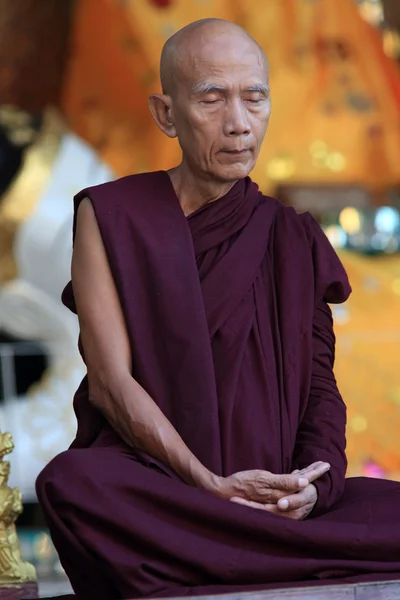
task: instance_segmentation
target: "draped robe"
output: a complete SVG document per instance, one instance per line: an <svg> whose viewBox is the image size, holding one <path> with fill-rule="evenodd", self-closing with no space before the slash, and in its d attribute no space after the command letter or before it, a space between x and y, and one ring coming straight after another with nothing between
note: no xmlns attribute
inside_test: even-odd
<svg viewBox="0 0 400 600"><path fill-rule="evenodd" d="M318 501L308 520L298 521L237 505L185 484L169 467L143 452L127 446L88 399L88 378L84 379L73 400L79 428L73 444L46 467L37 480L37 490L56 548L76 593L99 599L193 595L257 588L288 582L332 580L366 574L400 574L400 483L359 478L346 480L345 433L346 411L333 374L335 340L329 303L345 302L351 289L343 267L318 224L309 214L299 215L273 198L263 196L249 177L236 183L227 195L185 217L166 171L132 176L81 191L75 198L75 213L83 196L91 199L124 314L132 352L132 375L157 403L193 453L214 473L225 476L246 469L262 469L284 474L318 460L330 462L332 468L316 482ZM63 301L72 311L76 311L71 282L64 290Z"/></svg>

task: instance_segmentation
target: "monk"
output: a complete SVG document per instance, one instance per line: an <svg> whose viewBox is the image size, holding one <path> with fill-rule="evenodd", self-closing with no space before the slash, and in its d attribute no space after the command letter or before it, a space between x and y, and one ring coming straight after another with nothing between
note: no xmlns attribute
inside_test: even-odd
<svg viewBox="0 0 400 600"><path fill-rule="evenodd" d="M56 457L37 478L37 493L62 563L78 597L103 599L183 596L265 588L272 585L325 581L367 575L400 578L400 484L383 480L345 479L345 407L333 375L335 341L329 304L344 302L351 292L346 273L321 229L309 214L299 215L275 199L264 196L250 178L272 113L267 62L261 47L234 23L211 19L190 24L167 41L161 57L162 93L150 97L149 108L160 129L170 138L179 137L183 161L173 170L134 175L81 191L75 198L74 243L71 281L63 292L63 302L80 317L80 346L88 371L73 400L79 429L69 450Z"/></svg>

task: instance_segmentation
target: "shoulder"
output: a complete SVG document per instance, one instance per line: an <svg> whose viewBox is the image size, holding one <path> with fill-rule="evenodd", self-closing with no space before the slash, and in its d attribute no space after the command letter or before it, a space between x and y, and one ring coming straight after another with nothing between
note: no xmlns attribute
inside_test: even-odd
<svg viewBox="0 0 400 600"><path fill-rule="evenodd" d="M74 196L73 241L75 238L79 211L79 222L93 221L94 216L102 235L106 235L107 231L113 228L119 215L138 202L148 197L156 187L160 187L161 183L165 181L165 172L154 172L126 176L115 180L85 188L79 192ZM82 203L82 210L80 209Z"/></svg>
<svg viewBox="0 0 400 600"><path fill-rule="evenodd" d="M276 198L263 195L261 201L265 203L275 203L275 228L281 235L285 234L285 239L290 242L299 241L307 242L311 249L315 241L323 242L328 245L332 252L334 251L322 228L315 218L309 212L299 213L292 207L284 204Z"/></svg>
<svg viewBox="0 0 400 600"><path fill-rule="evenodd" d="M309 212L299 214L292 208L277 200L274 230L274 239L280 255L285 260L290 261L297 265L296 271L300 274L309 266L313 272L316 296L321 298L330 303L339 303L345 301L351 293L351 289L346 272L337 254L320 225ZM263 201L272 201L267 197L263 196Z"/></svg>
<svg viewBox="0 0 400 600"><path fill-rule="evenodd" d="M300 214L296 212L294 208L283 203L278 198L263 195L260 202L267 204L273 204L275 209L274 227L276 232L279 236L292 244L296 242L301 243L311 243L313 228L320 227L310 213L306 213Z"/></svg>
<svg viewBox="0 0 400 600"><path fill-rule="evenodd" d="M75 195L75 209L85 197L89 198L93 203L102 205L103 203L121 206L126 199L132 200L137 196L147 192L151 192L165 181L165 174L162 171L143 173L125 176L108 182L85 188Z"/></svg>

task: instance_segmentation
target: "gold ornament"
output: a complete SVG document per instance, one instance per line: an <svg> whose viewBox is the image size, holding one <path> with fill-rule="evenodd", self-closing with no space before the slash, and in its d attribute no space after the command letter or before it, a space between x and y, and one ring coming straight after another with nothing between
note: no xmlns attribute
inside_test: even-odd
<svg viewBox="0 0 400 600"><path fill-rule="evenodd" d="M32 143L36 134L35 128L33 126L33 119L28 113L12 105L2 105L0 108L0 124L5 134L12 143L18 146L23 146Z"/></svg>
<svg viewBox="0 0 400 600"><path fill-rule="evenodd" d="M10 467L10 462L3 460L4 456L12 451L14 447L12 437L10 433L0 433L0 587L18 586L30 582L36 582L36 572L34 566L24 561L21 556L19 543L16 531L15 522L22 511L22 501L21 494L18 488L10 488L8 482Z"/></svg>
<svg viewBox="0 0 400 600"><path fill-rule="evenodd" d="M44 190L48 184L61 142L62 137L66 130L65 125L55 110L49 109L45 114L41 130L37 133L33 143L25 152L21 169L1 199L0 208L0 284L15 279L18 274L13 251L15 236L19 227L34 211ZM27 114L10 107L0 107L0 123L7 129L10 136L28 136Z"/></svg>

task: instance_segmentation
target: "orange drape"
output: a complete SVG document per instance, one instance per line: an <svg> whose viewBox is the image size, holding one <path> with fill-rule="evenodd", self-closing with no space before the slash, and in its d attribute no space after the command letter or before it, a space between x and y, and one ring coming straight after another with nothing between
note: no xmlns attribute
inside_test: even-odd
<svg viewBox="0 0 400 600"><path fill-rule="evenodd" d="M337 347L335 372L339 386L348 408L348 444L349 474L368 473L367 465L370 460L377 464L386 476L400 480L400 456L399 437L400 415L400 259L398 255L375 257L361 256L355 253L345 252L341 256L353 287L353 293L345 305L333 307L336 324Z"/></svg>
<svg viewBox="0 0 400 600"><path fill-rule="evenodd" d="M245 0L171 0L163 7L157 6L157 0L136 0L132 2L117 0L78 0L70 65L64 88L63 106L73 128L101 151L104 158L120 173L169 167L179 160L179 147L158 132L147 111L147 96L153 91L159 91L158 64L161 48L167 37L189 22L209 16L226 18L240 22L262 45L270 58L273 111L270 128L254 176L264 190L272 189L278 181L358 182L375 187L390 185L400 180L400 81L397 68L384 54L379 34L361 18L354 0L267 0L263 2L249 2Z"/></svg>

